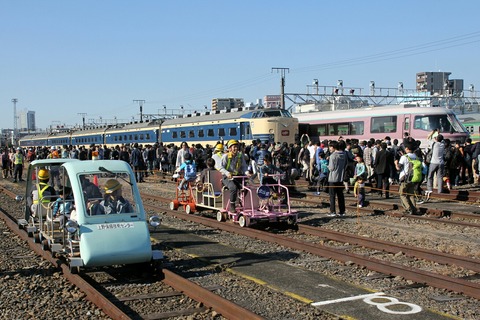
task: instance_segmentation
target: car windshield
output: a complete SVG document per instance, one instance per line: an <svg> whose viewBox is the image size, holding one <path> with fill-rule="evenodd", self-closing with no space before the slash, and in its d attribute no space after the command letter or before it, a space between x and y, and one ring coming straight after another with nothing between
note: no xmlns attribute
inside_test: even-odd
<svg viewBox="0 0 480 320"><path fill-rule="evenodd" d="M79 176L82 189L87 214L92 216L97 215L127 213L138 213L138 206L136 205L134 193L130 181L130 176L126 173L103 173L101 174L84 174Z"/></svg>

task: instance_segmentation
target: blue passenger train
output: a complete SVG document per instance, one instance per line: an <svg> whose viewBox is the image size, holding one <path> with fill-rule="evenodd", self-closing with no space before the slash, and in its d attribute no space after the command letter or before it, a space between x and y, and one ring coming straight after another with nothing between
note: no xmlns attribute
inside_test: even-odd
<svg viewBox="0 0 480 320"><path fill-rule="evenodd" d="M298 120L291 115L289 111L275 108L255 109L243 109L239 108L210 112L191 114L170 119L163 119L119 125L112 125L90 128L73 130L66 132L54 132L47 134L28 135L20 139L20 147L29 147L63 145L74 145L78 146L96 144L111 146L134 143L149 144L159 143L180 145L183 140L193 144L214 145L218 140L227 141L233 139L243 142L250 142L257 139L264 141L294 143L298 138Z"/></svg>

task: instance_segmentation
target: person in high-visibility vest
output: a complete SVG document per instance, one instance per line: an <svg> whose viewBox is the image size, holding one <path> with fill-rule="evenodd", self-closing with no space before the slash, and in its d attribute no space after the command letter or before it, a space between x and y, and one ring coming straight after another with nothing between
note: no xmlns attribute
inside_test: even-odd
<svg viewBox="0 0 480 320"><path fill-rule="evenodd" d="M49 185L50 173L48 169L39 169L37 176L37 184L34 184L31 194L32 203L30 208L33 214L36 214L38 204L42 204L46 206L49 203L57 200L57 197L55 189Z"/></svg>
<svg viewBox="0 0 480 320"><path fill-rule="evenodd" d="M236 140L229 140L227 144L228 153L224 154L221 159L221 162L219 170L223 176L222 182L224 186L228 188L230 193L230 203L229 212L234 213L236 212L236 202L238 198L238 191L242 188L241 184L241 180L233 177L246 175L247 176L251 176L251 172L248 169L245 158L243 152L239 152L239 142Z"/></svg>
<svg viewBox="0 0 480 320"><path fill-rule="evenodd" d="M16 152L14 156L14 165L13 182L21 181L25 181L22 178L23 170L25 159L25 157L20 147L18 147Z"/></svg>

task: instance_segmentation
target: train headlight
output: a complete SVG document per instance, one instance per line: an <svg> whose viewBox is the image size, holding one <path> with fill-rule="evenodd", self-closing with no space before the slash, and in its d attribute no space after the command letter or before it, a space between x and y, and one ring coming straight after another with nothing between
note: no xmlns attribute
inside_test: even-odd
<svg viewBox="0 0 480 320"><path fill-rule="evenodd" d="M68 232L68 233L73 234L77 231L78 227L78 223L72 220L68 220L66 224L65 223L65 227Z"/></svg>
<svg viewBox="0 0 480 320"><path fill-rule="evenodd" d="M270 134L274 134L274 129L270 129L269 132Z"/></svg>
<svg viewBox="0 0 480 320"><path fill-rule="evenodd" d="M156 228L157 227L160 225L161 221L161 220L158 216L154 215L156 216L153 216L149 218L149 222L151 226Z"/></svg>

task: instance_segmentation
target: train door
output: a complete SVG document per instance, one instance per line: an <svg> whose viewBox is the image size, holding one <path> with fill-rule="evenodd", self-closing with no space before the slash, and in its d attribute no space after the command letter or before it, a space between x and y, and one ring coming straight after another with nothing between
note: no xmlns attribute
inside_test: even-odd
<svg viewBox="0 0 480 320"><path fill-rule="evenodd" d="M411 129L412 131L411 124L411 118L409 114L405 114L402 123L402 127L399 131L403 138L404 133L408 133L409 136L411 136Z"/></svg>
<svg viewBox="0 0 480 320"><path fill-rule="evenodd" d="M253 139L253 135L251 129L250 123L248 122L240 122L239 125L239 136L240 134L239 140L244 141L252 140Z"/></svg>

